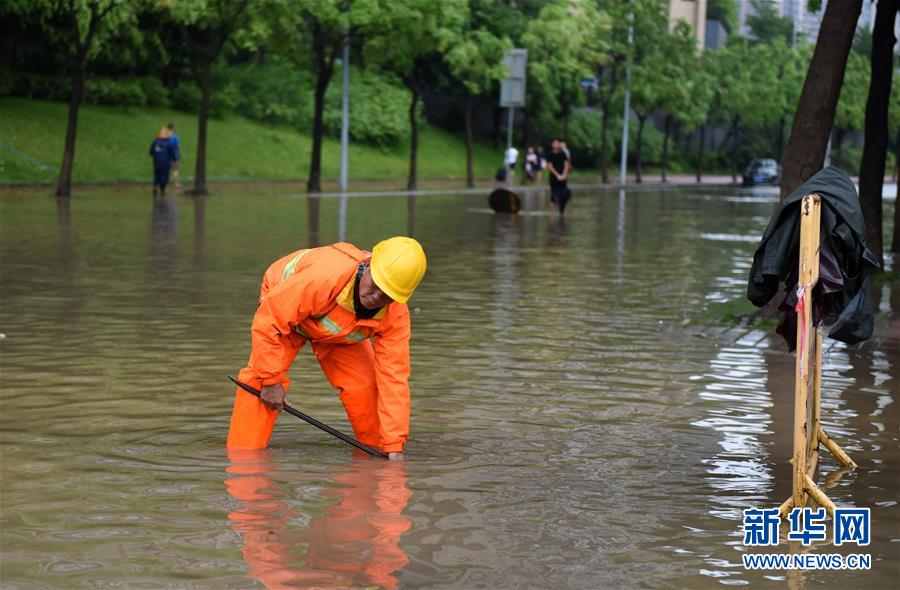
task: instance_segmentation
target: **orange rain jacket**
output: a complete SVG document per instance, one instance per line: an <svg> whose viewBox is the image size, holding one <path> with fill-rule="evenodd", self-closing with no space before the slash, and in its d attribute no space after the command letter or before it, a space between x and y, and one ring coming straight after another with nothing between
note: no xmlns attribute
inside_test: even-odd
<svg viewBox="0 0 900 590"><path fill-rule="evenodd" d="M365 344L370 338L374 351L375 379L378 396L378 417L380 424L381 445L384 452L402 451L409 432L410 321L407 305L393 301L371 319L356 318L353 302L355 278L359 264L370 259L371 254L348 243L338 243L330 246L297 251L273 263L265 274L258 308L252 324L252 350L249 365L262 385L289 384L287 372L296 352L308 340L312 341L316 357L321 361L336 345Z"/></svg>

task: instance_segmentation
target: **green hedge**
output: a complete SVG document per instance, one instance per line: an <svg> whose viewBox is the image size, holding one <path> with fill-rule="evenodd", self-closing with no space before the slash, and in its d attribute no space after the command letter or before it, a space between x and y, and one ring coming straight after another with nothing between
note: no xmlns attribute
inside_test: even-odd
<svg viewBox="0 0 900 590"><path fill-rule="evenodd" d="M211 115L218 118L232 114L237 114L257 121L291 126L301 131L310 131L313 121L313 96L314 80L309 72L283 60L271 59L264 62L234 66L222 65L214 69ZM371 143L386 148L408 137L409 129L407 115L410 96L408 91L389 75L353 68L351 75L351 91L350 136L354 141ZM201 102L201 92L196 82L186 78L171 88L166 88L158 79L151 77L116 78L89 76L86 82L85 103L107 106L132 106L173 107L178 110L197 113ZM12 95L26 98L59 101L69 100L71 85L69 78L8 71L1 72L0 95ZM341 121L341 87L339 75L334 77L327 92L324 119L326 134L332 137L339 137Z"/></svg>
<svg viewBox="0 0 900 590"><path fill-rule="evenodd" d="M167 106L169 102L169 92L158 79L151 77L114 78L89 76L85 84L85 102L89 104L121 106ZM0 72L4 81L0 85L0 95L11 95L44 100L67 101L71 94L71 82L69 78L9 71Z"/></svg>

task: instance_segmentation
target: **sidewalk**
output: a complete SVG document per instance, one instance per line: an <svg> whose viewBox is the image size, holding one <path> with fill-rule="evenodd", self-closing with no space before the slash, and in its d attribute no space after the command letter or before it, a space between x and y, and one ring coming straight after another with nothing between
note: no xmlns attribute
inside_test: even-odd
<svg viewBox="0 0 900 590"><path fill-rule="evenodd" d="M428 179L419 181L417 190L407 191L403 180L356 180L349 183L347 195L360 196L394 194L453 194L482 193L504 185L489 178L476 178L476 187L465 187L465 180L458 178ZM271 186L294 188L299 191L306 192L306 181L301 179L293 180L245 180L233 178L211 178L206 182L212 193L217 189L254 185L262 187ZM607 184L601 183L598 174L577 175L570 180L570 187L581 189L620 189L617 176ZM73 182L73 188L145 186L150 187L149 181L103 181L99 182ZM38 183L0 183L0 193L5 192L55 188L55 182ZM660 175L644 175L644 183L637 184L632 175L624 188L663 186ZM696 185L694 174L669 174L667 185ZM731 186L731 177L724 175L703 176L702 186ZM341 194L336 180L323 180L321 196ZM511 188L518 191L547 189L546 179L539 184L516 184ZM182 177L183 191L189 191L192 185L192 178Z"/></svg>
<svg viewBox="0 0 900 590"><path fill-rule="evenodd" d="M467 188L463 179L450 178L419 181L417 190L407 191L402 180L359 180L349 183L349 190L345 194L349 196L428 195L455 194L485 194L500 186L517 192L548 191L546 180L540 183L517 183L509 187L490 178L477 178L475 187ZM697 183L695 174L667 174L667 182L663 183L660 174L643 174L643 183L637 183L631 174L624 188L629 191L658 189L664 187L687 187L692 186L740 188L740 178L737 184L733 184L730 175L704 175L701 183ZM245 180L233 178L210 178L207 184L212 193L250 187L276 187L306 195L306 180ZM615 190L623 188L618 182L618 177L612 178L610 183L603 184L596 173L584 173L573 176L568 184L571 188L581 190ZM0 183L0 195L18 192L43 191L55 189L55 182L20 184ZM150 187L149 182L129 181L109 181L107 182L73 183L73 188L128 187ZM322 181L323 190L312 195L325 196L338 196L342 194L338 189L336 180ZM884 197L886 201L893 201L896 194L896 184L890 177L886 177L884 183ZM183 188L171 194L188 192L192 188L191 178L183 179ZM771 189L777 192L777 187L762 187Z"/></svg>

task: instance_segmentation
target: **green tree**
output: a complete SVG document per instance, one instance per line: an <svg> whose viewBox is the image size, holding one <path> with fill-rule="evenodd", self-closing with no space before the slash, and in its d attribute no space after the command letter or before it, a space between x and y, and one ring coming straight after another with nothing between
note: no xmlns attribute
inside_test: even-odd
<svg viewBox="0 0 900 590"><path fill-rule="evenodd" d="M160 0L160 6L176 24L183 40L190 49L196 68L201 97L198 119L198 136L193 195L208 195L206 183L206 164L207 130L213 87L212 69L230 41L243 48L253 47L269 32L264 16L272 4L272 0Z"/></svg>
<svg viewBox="0 0 900 590"><path fill-rule="evenodd" d="M586 0L562 0L546 4L536 19L529 22L525 33L522 37L522 43L529 51L529 71L528 84L534 86L534 96L543 101L545 112L550 115L552 127L561 128L563 135L567 135L570 116L573 108L584 97L579 82L580 78L592 75L595 64L601 62L603 40L600 32L605 26L606 20L593 3Z"/></svg>
<svg viewBox="0 0 900 590"><path fill-rule="evenodd" d="M397 18L391 19L393 25L388 33L375 38L366 45L366 56L371 62L379 64L382 69L396 75L410 92L409 114L410 134L410 154L407 189L412 190L417 186L418 129L420 111L420 100L423 90L423 76L428 67L429 60L434 60L456 43L468 18L468 8L465 0L411 0L394 5L398 13Z"/></svg>
<svg viewBox="0 0 900 590"><path fill-rule="evenodd" d="M84 99L88 64L98 56L112 39L136 26L138 12L142 3L123 0L11 0L6 9L18 14L25 20L39 23L48 42L66 55L71 84L67 125L63 156L55 194L60 197L70 197L75 153L79 108Z"/></svg>
<svg viewBox="0 0 900 590"><path fill-rule="evenodd" d="M731 142L731 167L732 181L737 182L738 166L738 156L744 127L771 124L777 120L780 101L777 85L763 83L759 81L776 79L778 70L774 55L779 49L779 45L751 44L741 38L732 38L726 46L712 53L711 71L715 86L713 102L716 108L716 114L729 122L728 138Z"/></svg>
<svg viewBox="0 0 900 590"><path fill-rule="evenodd" d="M822 168L827 144L833 125L835 111L842 84L848 55L862 4L862 0L846 0L839 2L828 2L824 13L814 52L808 68L800 98L798 102L784 160L781 185L782 200L803 182Z"/></svg>
<svg viewBox="0 0 900 590"><path fill-rule="evenodd" d="M595 36L599 44L594 53L596 61L593 65L599 81L599 86L596 93L597 105L601 112L600 153L599 162L602 182L609 183L609 162L611 151L609 147L609 128L613 109L617 109L622 96L624 82L629 61L636 51L635 44L637 38L651 39L650 44L657 42L651 35L640 32L643 23L649 22L651 31L661 8L661 4L655 0L636 0L632 2L623 2L619 0L601 0L600 6L606 18L597 29ZM632 41L629 43L629 29L632 29Z"/></svg>
<svg viewBox="0 0 900 590"><path fill-rule="evenodd" d="M474 97L483 94L496 86L496 82L505 77L506 71L502 61L505 50L511 48L511 41L506 37L500 37L480 24L472 15L458 39L444 56L453 74L465 89L466 175L468 187L474 187L473 156L474 135L472 122Z"/></svg>
<svg viewBox="0 0 900 590"><path fill-rule="evenodd" d="M684 105L687 99L686 91L690 89L685 79L686 69L684 64L693 62L695 40L689 25L683 22L677 23L672 33L668 33L668 24L665 15L660 11L643 22L637 31L636 46L642 50L635 53L635 63L632 80L632 107L639 121L636 148L636 182L642 182L642 148L644 127L648 117L656 111L666 111L664 149L666 149L672 122L671 112ZM653 38L653 43L643 42Z"/></svg>
<svg viewBox="0 0 900 590"><path fill-rule="evenodd" d="M870 81L867 98L864 123L865 137L859 175L860 199L867 228L867 244L883 264L882 203L883 184L888 140L888 120L891 84L896 61L893 50L896 41L894 25L900 2L896 0L880 0L877 5L874 30L871 39ZM900 216L895 211L894 246L900 246L900 240L897 236L897 220ZM895 210L900 209L900 205L895 203Z"/></svg>
<svg viewBox="0 0 900 590"><path fill-rule="evenodd" d="M737 27L738 20L737 11L737 4L735 0L709 0L707 7L707 19L720 21L727 32L732 33Z"/></svg>
<svg viewBox="0 0 900 590"><path fill-rule="evenodd" d="M710 75L702 66L705 61L701 58L697 58L684 64L686 68L682 83L678 88L683 93L673 95L673 100L667 108L668 117L663 147L663 157L661 165L664 183L666 179L668 160L668 142L670 129L673 124L680 129L689 133L700 128L696 176L697 183L702 181L703 167L703 154L705 138L705 124L710 115L714 92L714 81Z"/></svg>
<svg viewBox="0 0 900 590"><path fill-rule="evenodd" d="M780 162L783 158L784 152L785 128L796 104L799 99L806 67L809 62L812 47L806 42L797 47L787 47L779 44L776 50L772 54L778 73L775 83L777 90L776 98L777 102L776 110L780 114L778 118L776 142L776 157Z"/></svg>
<svg viewBox="0 0 900 590"><path fill-rule="evenodd" d="M865 110L866 100L869 84L870 64L867 58L855 52L851 52L848 57L844 78L835 113L832 137L832 145L833 159L838 166L847 167L849 163L844 161L843 147L846 134L853 131L861 131L865 123Z"/></svg>
<svg viewBox="0 0 900 590"><path fill-rule="evenodd" d="M787 45L791 44L793 29L793 25L790 18L779 16L772 0L750 0L756 14L748 15L746 20L747 24L756 40L763 43L771 43L777 40L783 41Z"/></svg>
<svg viewBox="0 0 900 590"><path fill-rule="evenodd" d="M326 92L335 72L335 64L346 43L364 43L368 46L383 35L390 35L404 26L402 19L411 18L416 11L406 3L387 0L318 0L314 2L287 2L285 8L277 17L276 36L274 43L278 49L299 65L308 67L314 78L313 99L312 143L307 190L313 192L321 192L322 147L325 131L324 117Z"/></svg>

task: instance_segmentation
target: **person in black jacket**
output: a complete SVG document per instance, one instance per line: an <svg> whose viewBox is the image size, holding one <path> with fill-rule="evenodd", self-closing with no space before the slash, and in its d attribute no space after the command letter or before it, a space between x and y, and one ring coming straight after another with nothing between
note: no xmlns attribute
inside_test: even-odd
<svg viewBox="0 0 900 590"><path fill-rule="evenodd" d="M567 177L571 169L571 164L567 156L562 150L563 142L557 138L554 138L551 143L551 152L547 158L548 166L551 195L551 200L556 206L561 216L564 212L565 208L568 201L571 196L571 191L567 185Z"/></svg>
<svg viewBox="0 0 900 590"><path fill-rule="evenodd" d="M813 325L825 327L828 337L850 344L871 338L873 327L873 313L868 288L869 275L881 266L865 244L866 228L856 189L849 176L837 167L827 167L812 177L787 197L773 215L755 254L749 277L747 295L754 305L761 307L774 297L781 282L785 283L785 297L778 309L785 313L777 330L785 339L792 351L796 345L796 315L792 312L796 302L800 231L800 203L805 195L816 194L822 198L821 221L820 275L813 292Z"/></svg>
<svg viewBox="0 0 900 590"><path fill-rule="evenodd" d="M172 131L164 126L160 131L150 146L149 155L153 158L154 174L154 182L153 193L155 197L158 194L165 195L165 189L168 183L172 162L178 158L175 146L172 141Z"/></svg>

